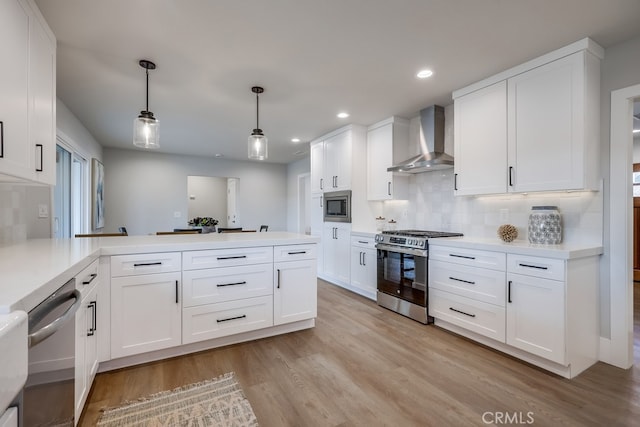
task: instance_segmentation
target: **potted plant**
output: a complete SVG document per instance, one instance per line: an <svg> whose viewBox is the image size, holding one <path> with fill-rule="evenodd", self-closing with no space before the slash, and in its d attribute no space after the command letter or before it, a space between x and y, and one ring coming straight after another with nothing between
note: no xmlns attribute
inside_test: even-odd
<svg viewBox="0 0 640 427"><path fill-rule="evenodd" d="M210 217L196 217L188 221L188 226L198 227L202 227L202 233L206 233L215 232L215 227L219 222L218 220Z"/></svg>

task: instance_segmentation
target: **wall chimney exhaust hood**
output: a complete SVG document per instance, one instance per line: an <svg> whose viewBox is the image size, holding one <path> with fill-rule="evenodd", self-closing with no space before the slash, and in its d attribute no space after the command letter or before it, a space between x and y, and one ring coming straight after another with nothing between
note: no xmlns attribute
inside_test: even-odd
<svg viewBox="0 0 640 427"><path fill-rule="evenodd" d="M390 172L419 173L452 168L454 164L454 158L444 152L444 108L440 106L434 105L420 111L420 146L422 154L404 161L387 169Z"/></svg>

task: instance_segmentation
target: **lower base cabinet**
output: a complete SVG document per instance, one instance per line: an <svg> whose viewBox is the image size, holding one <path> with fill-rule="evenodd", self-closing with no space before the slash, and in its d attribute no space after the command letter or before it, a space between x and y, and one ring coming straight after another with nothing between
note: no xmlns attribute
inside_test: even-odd
<svg viewBox="0 0 640 427"><path fill-rule="evenodd" d="M181 276L180 271L170 273L148 274L133 276L115 277L111 279L111 358L117 358L181 345L181 294L180 290Z"/></svg>
<svg viewBox="0 0 640 427"><path fill-rule="evenodd" d="M377 251L375 247L374 237L351 236L351 276L350 280L351 290L362 295L374 300L376 299L377 285Z"/></svg>
<svg viewBox="0 0 640 427"><path fill-rule="evenodd" d="M274 305L274 325L278 325L282 324L317 317L317 278L316 263L315 259L302 260L281 262L276 262L274 266L274 293L273 297Z"/></svg>

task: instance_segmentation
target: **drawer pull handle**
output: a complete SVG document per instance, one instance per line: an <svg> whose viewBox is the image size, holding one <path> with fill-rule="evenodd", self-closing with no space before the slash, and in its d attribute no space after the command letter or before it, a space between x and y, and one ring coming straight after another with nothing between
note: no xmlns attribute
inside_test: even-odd
<svg viewBox="0 0 640 427"><path fill-rule="evenodd" d="M162 262L154 262L150 263L136 263L135 262L134 267L147 266L153 266L162 265Z"/></svg>
<svg viewBox="0 0 640 427"><path fill-rule="evenodd" d="M82 282L83 285L87 285L91 283L97 276L97 273L94 273L90 275L90 279Z"/></svg>
<svg viewBox="0 0 640 427"><path fill-rule="evenodd" d="M293 252L288 252L289 255L306 254L308 252L304 251L297 251Z"/></svg>
<svg viewBox="0 0 640 427"><path fill-rule="evenodd" d="M449 279L452 280L469 284L475 285L476 282L472 281L464 280L465 279L460 279L453 277L450 276Z"/></svg>
<svg viewBox="0 0 640 427"><path fill-rule="evenodd" d="M243 285L247 283L246 281L243 281L241 282L228 283L222 284L218 284L215 286L220 287L232 286L239 285Z"/></svg>
<svg viewBox="0 0 640 427"><path fill-rule="evenodd" d="M477 258L470 256L466 256L454 254L449 254L450 257L462 258L465 259L474 260Z"/></svg>
<svg viewBox="0 0 640 427"><path fill-rule="evenodd" d="M476 316L475 314L471 314L464 312L460 310L454 309L453 307L449 307L450 310L456 312L470 317L475 318Z"/></svg>
<svg viewBox="0 0 640 427"><path fill-rule="evenodd" d="M358 243L365 244L367 244L368 246L369 242L365 241L363 241L359 240Z"/></svg>
<svg viewBox="0 0 640 427"><path fill-rule="evenodd" d="M247 256L246 255L242 255L240 256L233 256L221 257L217 257L217 260L223 260L236 259L240 259L247 258Z"/></svg>
<svg viewBox="0 0 640 427"><path fill-rule="evenodd" d="M216 322L219 323L245 318L248 316L244 315L239 315L241 316L237 316L223 319L217 319Z"/></svg>
<svg viewBox="0 0 640 427"><path fill-rule="evenodd" d="M543 270L548 270L548 267L534 265L526 264L519 263L519 266L529 268L533 268Z"/></svg>

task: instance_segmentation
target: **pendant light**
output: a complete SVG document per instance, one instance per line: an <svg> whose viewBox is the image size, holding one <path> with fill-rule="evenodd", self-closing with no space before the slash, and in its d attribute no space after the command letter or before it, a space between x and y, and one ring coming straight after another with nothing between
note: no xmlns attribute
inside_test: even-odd
<svg viewBox="0 0 640 427"><path fill-rule="evenodd" d="M255 86L251 88L252 92L256 94L256 128L252 132L248 139L248 155L249 159L260 160L264 160L268 158L267 138L259 127L259 94L265 92L262 87Z"/></svg>
<svg viewBox="0 0 640 427"><path fill-rule="evenodd" d="M134 121L134 131L133 144L138 147L150 149L154 149L159 148L159 122L149 110L149 70L153 70L157 67L153 62L146 60L140 60L139 65L146 70L146 109L140 112L140 114Z"/></svg>

